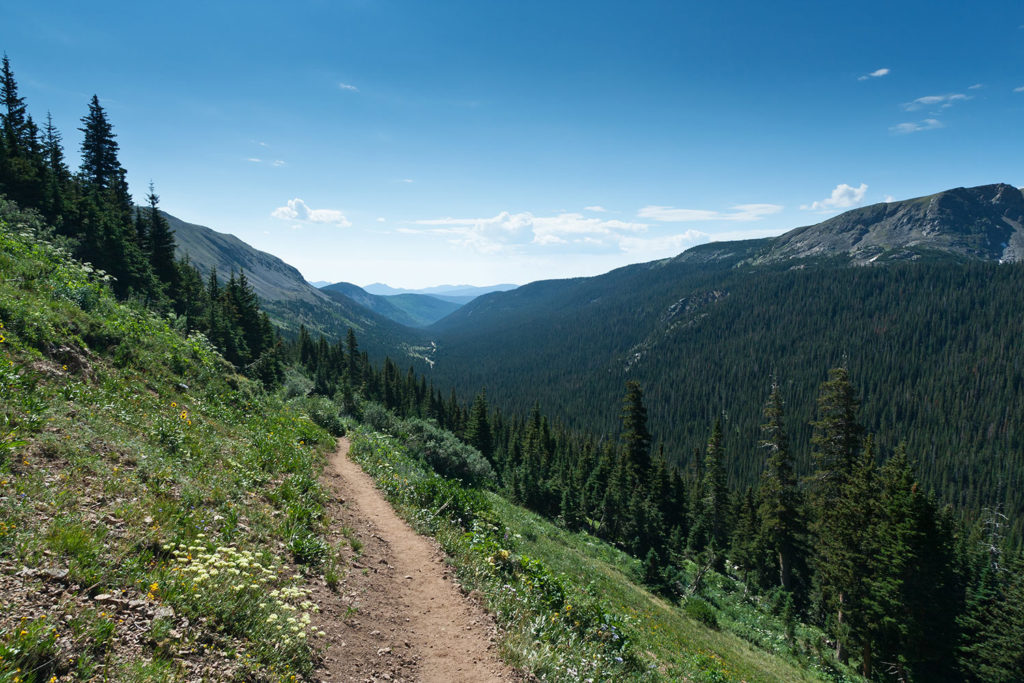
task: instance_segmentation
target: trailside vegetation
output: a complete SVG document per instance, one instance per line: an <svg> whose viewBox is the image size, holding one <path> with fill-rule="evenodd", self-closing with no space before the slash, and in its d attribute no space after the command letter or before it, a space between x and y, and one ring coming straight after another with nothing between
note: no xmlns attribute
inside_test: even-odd
<svg viewBox="0 0 1024 683"><path fill-rule="evenodd" d="M176 260L174 234L159 211L159 197L150 183L144 208L133 204L113 126L97 95L91 98L81 122L81 160L76 173L70 169L64 155L63 142L48 113L46 127L40 132L20 95L9 58L5 54L0 67L0 214L13 224L31 222L36 229L49 228L51 238L106 277L118 299L134 301L161 314L173 315L176 327L184 332L202 331L236 367L272 386L283 378L278 335L259 303L243 272L221 273L214 271L205 279L187 259ZM36 217L24 215L25 210L36 213Z"/></svg>

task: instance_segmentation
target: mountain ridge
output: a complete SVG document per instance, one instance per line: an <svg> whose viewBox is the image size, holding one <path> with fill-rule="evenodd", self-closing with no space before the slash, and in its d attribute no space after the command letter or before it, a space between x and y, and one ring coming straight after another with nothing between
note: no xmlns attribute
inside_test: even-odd
<svg viewBox="0 0 1024 683"><path fill-rule="evenodd" d="M295 337L303 325L313 334L322 334L334 339L342 339L350 327L356 332L361 343L372 357L379 360L385 356L423 358L427 349L423 336L419 331L379 313L340 293L326 293L308 283L298 270L278 257L255 248L233 235L219 232L208 227L184 221L166 212L161 211L175 235L177 257L187 257L206 277L215 266L220 277L226 278L232 270L243 271L272 321L285 336Z"/></svg>

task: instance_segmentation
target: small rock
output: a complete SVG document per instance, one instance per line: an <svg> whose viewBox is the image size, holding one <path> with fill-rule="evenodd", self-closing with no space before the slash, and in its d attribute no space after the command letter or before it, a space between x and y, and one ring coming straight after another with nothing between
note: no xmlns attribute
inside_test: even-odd
<svg viewBox="0 0 1024 683"><path fill-rule="evenodd" d="M107 593L102 593L97 595L93 599L94 601L100 603L108 603L112 602L115 598L111 594Z"/></svg>
<svg viewBox="0 0 1024 683"><path fill-rule="evenodd" d="M384 647L386 648L382 648L378 649L377 654L378 656L382 656L386 654L390 654L392 650L392 648L388 647Z"/></svg>
<svg viewBox="0 0 1024 683"><path fill-rule="evenodd" d="M44 574L51 579L58 581L63 581L67 579L69 573L68 569L62 568L51 568L44 571Z"/></svg>
<svg viewBox="0 0 1024 683"><path fill-rule="evenodd" d="M148 525L152 525L154 520L153 521L153 517L149 516L146 516L143 520L144 524Z"/></svg>
<svg viewBox="0 0 1024 683"><path fill-rule="evenodd" d="M154 613L154 619L167 618L173 619L175 615L174 608L167 606L161 606L156 609Z"/></svg>

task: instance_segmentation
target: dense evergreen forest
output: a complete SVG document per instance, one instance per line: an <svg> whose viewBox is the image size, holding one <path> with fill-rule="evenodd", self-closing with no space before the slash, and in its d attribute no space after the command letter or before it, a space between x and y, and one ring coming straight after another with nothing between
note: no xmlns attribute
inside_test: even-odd
<svg viewBox="0 0 1024 683"><path fill-rule="evenodd" d="M432 377L467 398L487 384L492 403L515 414L526 414L535 402L573 428L603 434L616 429L615 399L627 379L640 382L647 392L652 429L672 465L696 468L708 423L722 417L727 479L736 487L755 483L761 466L754 448L761 421L761 404L775 377L783 387L794 419L787 423L799 473L809 472L811 428L807 422L824 369L843 364L856 379L863 423L886 449L904 441L917 458L915 474L943 500L973 514L987 506L1001 506L1011 515L1014 539L1024 537L1024 436L1017 426L1024 423L1024 378L1017 348L1024 332L1024 265L943 260L851 268L835 262L804 263L802 269L736 266L739 259L642 264L588 280L535 283L493 301L492 310L476 310L463 321L447 320L437 326L439 352Z"/></svg>
<svg viewBox="0 0 1024 683"><path fill-rule="evenodd" d="M1019 512L1009 490L1020 487L1018 416L1019 363L1012 353L1021 322L1013 303L1024 268L961 264L879 270L774 272L754 283L745 270L720 289L697 286L657 337L636 348L603 335L597 341L634 358L629 377L587 368L596 385L575 385L570 376L533 380L534 399L495 411L489 397L526 379L495 370L470 404L388 359L375 368L350 329L344 340L314 339L304 327L291 342L277 336L242 272L203 278L191 263L173 260L174 239L160 216L153 188L143 209L132 204L111 124L95 96L82 120L82 162L72 174L51 121L41 133L28 114L6 56L3 61L0 155L0 208L14 226L29 222L61 246L105 272L118 297L170 317L185 331L201 331L240 369L272 388L333 398L341 410L379 428L409 431L436 470L476 486L489 487L572 530L586 530L642 559L646 584L671 600L698 593L702 574L691 581L678 569L683 558L743 578L750 590L767 596L790 623L805 619L827 629L837 660L854 662L869 679L1015 681L1024 673L1024 566L1019 547ZM728 383L714 382L690 363L701 347L727 370ZM692 371L685 385L670 387L651 381L671 364ZM555 324L548 338L529 359L542 365L561 329ZM984 460L956 460L957 451L970 449L1000 463L982 475ZM643 359L659 343L680 351L652 365ZM962 320L983 320L986 334L966 334ZM597 418L563 424L561 416L588 412ZM571 389L586 408L581 412L565 398ZM805 346L804 355L782 353L795 343ZM582 343L569 351L585 358L589 347ZM557 401L548 393L552 385L564 387ZM560 420L542 414L550 401ZM717 265L699 276L721 278ZM320 422L338 418L336 413L311 416ZM909 354L924 358L922 364L904 363ZM675 421L673 432L651 427ZM876 348L870 360L857 350Z"/></svg>
<svg viewBox="0 0 1024 683"><path fill-rule="evenodd" d="M759 434L748 446L760 462L756 485L730 489L726 481L723 421L716 417L708 427L698 467L683 471L670 465L650 432L642 386L631 380L618 407L620 422L618 437L595 437L570 430L544 417L536 406L525 419L490 409L485 390L468 407L443 394L410 368L403 372L389 359L374 369L351 333L345 342L315 341L304 331L288 353L307 372L314 392L335 397L344 410L381 429L412 432L424 457L443 472L478 485L493 485L511 499L572 529L585 530L642 558L646 584L670 598L679 600L699 591L700 577L688 583L678 568L683 558L696 560L707 570L727 571L743 578L750 589L768 595L788 619L816 622L832 634L836 659L855 662L866 677L879 680L1018 680L1024 666L1024 566L1019 550L1007 543L1007 517L1000 508L986 508L975 522L966 523L917 483L914 452L904 443L883 450L861 424L857 391L846 368L836 367L820 385L809 416L811 468L805 477L797 473L783 386L774 383L762 404ZM487 464L467 467L475 459L450 455L459 449L441 429L454 433Z"/></svg>

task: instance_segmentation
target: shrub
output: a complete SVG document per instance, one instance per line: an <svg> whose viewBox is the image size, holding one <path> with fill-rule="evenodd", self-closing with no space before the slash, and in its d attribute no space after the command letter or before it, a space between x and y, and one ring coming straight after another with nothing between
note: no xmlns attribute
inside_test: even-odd
<svg viewBox="0 0 1024 683"><path fill-rule="evenodd" d="M420 419L410 419L402 423L403 431L408 434L405 444L411 454L421 459L435 471L442 476L459 479L472 486L485 486L494 484L496 476L492 467L478 450L462 442L450 432L443 430L428 422Z"/></svg>
<svg viewBox="0 0 1024 683"><path fill-rule="evenodd" d="M718 623L715 610L706 602L699 598L691 597L686 599L683 605L683 610L686 615L712 629L718 629Z"/></svg>

